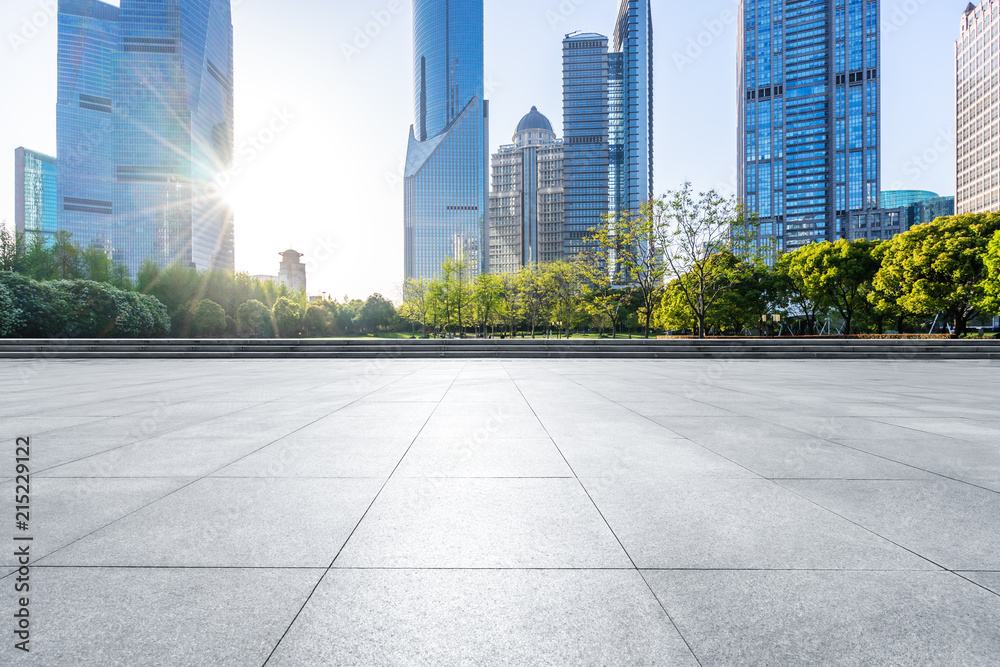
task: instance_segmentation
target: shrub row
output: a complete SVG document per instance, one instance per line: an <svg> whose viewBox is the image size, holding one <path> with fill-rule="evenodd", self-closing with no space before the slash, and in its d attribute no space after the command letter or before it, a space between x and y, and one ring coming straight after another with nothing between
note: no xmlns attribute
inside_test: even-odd
<svg viewBox="0 0 1000 667"><path fill-rule="evenodd" d="M170 331L170 321L166 308L154 297L118 289L107 284L85 281L38 282L14 273L0 271L0 336L16 338L126 338L165 337Z"/></svg>

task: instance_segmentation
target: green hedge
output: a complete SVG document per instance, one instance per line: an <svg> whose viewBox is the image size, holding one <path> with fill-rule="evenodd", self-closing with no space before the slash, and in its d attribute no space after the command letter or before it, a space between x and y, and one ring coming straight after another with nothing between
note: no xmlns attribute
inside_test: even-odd
<svg viewBox="0 0 1000 667"><path fill-rule="evenodd" d="M148 338L165 337L170 332L170 321L165 306L154 297L121 290L106 284L87 281L38 282L17 274L0 271L0 335L13 338Z"/></svg>

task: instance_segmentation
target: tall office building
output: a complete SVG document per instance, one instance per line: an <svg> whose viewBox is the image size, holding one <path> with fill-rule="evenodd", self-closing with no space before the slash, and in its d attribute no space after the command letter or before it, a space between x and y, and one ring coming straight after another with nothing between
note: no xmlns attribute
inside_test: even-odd
<svg viewBox="0 0 1000 667"><path fill-rule="evenodd" d="M1000 132L1000 117L998 113L997 52L1000 46L1000 0L983 0L978 7L970 2L961 18L959 40L955 44L957 124L956 212L960 214L1000 210L1000 166L998 162L998 136Z"/></svg>
<svg viewBox="0 0 1000 667"><path fill-rule="evenodd" d="M39 235L50 240L57 230L57 190L58 176L56 158L21 147L15 150L15 228L18 234Z"/></svg>
<svg viewBox="0 0 1000 667"><path fill-rule="evenodd" d="M404 180L404 273L407 278L432 278L438 275L444 259L462 257L473 263L477 272L488 271L488 209L489 105L484 98L484 43L483 0L414 0L414 123L410 130Z"/></svg>
<svg viewBox="0 0 1000 667"><path fill-rule="evenodd" d="M96 0L60 0L57 135L59 174L59 229L73 233L76 243L101 246L134 273L149 259L160 265L179 263L201 269L232 269L234 265L233 215L215 187L215 176L231 167L233 148L233 39L229 0L122 0L120 9Z"/></svg>
<svg viewBox="0 0 1000 667"><path fill-rule="evenodd" d="M653 56L653 33L651 0L622 0L614 32L613 49L609 56L609 114L610 149L609 162L610 213L637 211L643 203L653 198L653 141L654 137L653 124L654 77Z"/></svg>
<svg viewBox="0 0 1000 667"><path fill-rule="evenodd" d="M122 49L117 84L118 112L116 116L116 173L118 185L114 258L136 272L148 258L162 265L178 261L202 269L234 269L233 215L213 180L232 165L234 124L233 41L230 0L122 0L120 14Z"/></svg>
<svg viewBox="0 0 1000 667"><path fill-rule="evenodd" d="M511 144L502 146L492 159L492 191L490 197L490 272L495 273L512 273L527 265L558 260L562 255L563 225L563 143L557 138L550 121L533 106L531 110L520 122Z"/></svg>
<svg viewBox="0 0 1000 667"><path fill-rule="evenodd" d="M759 217L762 241L774 242L777 251L791 251L812 242L874 237L873 230L897 229L900 212L880 210L880 2L876 0L742 0L740 5L738 197Z"/></svg>
<svg viewBox="0 0 1000 667"><path fill-rule="evenodd" d="M653 196L653 102L654 86L652 13L650 0L622 0L611 40L598 33L576 33L567 35L563 44L564 64L565 218L564 256L571 257L579 253L592 229L604 223L606 216L637 210Z"/></svg>
<svg viewBox="0 0 1000 667"><path fill-rule="evenodd" d="M564 100L564 229L563 257L571 258L582 252L592 229L602 224L609 211L610 188L609 183L609 126L609 43L607 37L596 33L568 34L563 42Z"/></svg>
<svg viewBox="0 0 1000 667"><path fill-rule="evenodd" d="M114 102L119 56L121 50L119 8L96 0L60 0L58 7L58 84L57 89L58 229L72 234L74 242L86 246L99 246L112 253L117 179L115 145Z"/></svg>

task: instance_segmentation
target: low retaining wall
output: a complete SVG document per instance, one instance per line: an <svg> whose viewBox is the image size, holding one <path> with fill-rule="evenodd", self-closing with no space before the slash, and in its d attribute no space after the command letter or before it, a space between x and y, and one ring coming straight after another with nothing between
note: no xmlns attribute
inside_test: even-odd
<svg viewBox="0 0 1000 667"><path fill-rule="evenodd" d="M893 340L776 338L772 339L560 340L531 339L499 340L390 340L366 339L322 340L0 340L0 359L306 359L310 358L341 359L390 358L411 359L455 358L656 359L970 359L1000 360L1000 340L899 339Z"/></svg>

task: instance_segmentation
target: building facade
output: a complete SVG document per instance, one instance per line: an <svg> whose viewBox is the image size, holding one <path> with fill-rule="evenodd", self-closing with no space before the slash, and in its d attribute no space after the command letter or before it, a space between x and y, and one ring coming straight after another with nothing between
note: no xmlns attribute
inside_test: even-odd
<svg viewBox="0 0 1000 667"><path fill-rule="evenodd" d="M880 198L881 206L888 209L906 207L925 201L940 197L937 193L919 190L898 190L896 191L885 191L881 193Z"/></svg>
<svg viewBox="0 0 1000 667"><path fill-rule="evenodd" d="M955 215L955 197L937 197L917 202L907 207L906 216L906 228L909 229L915 226L932 222L938 218L951 216Z"/></svg>
<svg viewBox="0 0 1000 667"><path fill-rule="evenodd" d="M1000 210L1000 165L998 161L998 138L1000 134L1000 118L998 114L998 77L997 52L1000 47L1000 0L983 0L978 7L970 3L961 17L959 38L955 45L956 70L957 156L955 210L959 214Z"/></svg>
<svg viewBox="0 0 1000 667"><path fill-rule="evenodd" d="M489 185L489 104L484 98L484 43L483 0L414 0L414 122L410 131L404 178L404 273L406 278L433 278L439 275L442 263L449 258L461 258L471 263L476 273L488 271Z"/></svg>
<svg viewBox="0 0 1000 667"><path fill-rule="evenodd" d="M582 252L592 229L602 224L609 213L610 120L609 97L610 76L609 65L609 41L607 37L596 33L568 34L563 42L564 134L564 228L562 256L567 258L574 257Z"/></svg>
<svg viewBox="0 0 1000 667"><path fill-rule="evenodd" d="M563 146L553 130L550 121L533 106L531 110L520 122L511 144L503 146L492 158L492 189L490 197L490 272L495 273L514 273L524 266L559 259L562 255L563 223Z"/></svg>
<svg viewBox="0 0 1000 667"><path fill-rule="evenodd" d="M760 222L760 240L779 252L792 251L811 242L868 237L874 231L899 227L898 212L880 210L880 0L744 0L740 1L738 195Z"/></svg>
<svg viewBox="0 0 1000 667"><path fill-rule="evenodd" d="M306 265L301 262L302 254L291 249L281 253L282 260L279 269L278 282L286 286L295 291L307 292L307 282Z"/></svg>
<svg viewBox="0 0 1000 667"><path fill-rule="evenodd" d="M59 171L59 229L72 232L77 243L102 247L134 273L149 259L163 266L178 263L202 269L234 269L233 213L219 195L215 178L232 166L234 110L233 83L233 39L230 0L122 0L119 8L94 0L60 0L57 135Z"/></svg>
<svg viewBox="0 0 1000 667"><path fill-rule="evenodd" d="M932 222L937 218L955 215L955 197L940 197L937 193L926 191L907 190L903 191L887 191L882 193L881 198L883 209L902 209L902 231L907 231L915 226Z"/></svg>
<svg viewBox="0 0 1000 667"><path fill-rule="evenodd" d="M147 258L161 265L180 262L202 269L234 269L233 214L221 196L214 177L232 167L234 120L233 73L233 35L230 0L122 0L120 13L122 49L116 90L120 108L116 116L117 217L114 258L136 272Z"/></svg>
<svg viewBox="0 0 1000 667"><path fill-rule="evenodd" d="M40 235L47 241L54 236L58 228L58 175L56 158L21 147L15 150L15 228L17 233L32 236Z"/></svg>
<svg viewBox="0 0 1000 667"><path fill-rule="evenodd" d="M71 233L75 243L84 246L97 246L113 253L116 212L115 204L117 184L115 121L115 99L121 49L119 8L97 0L60 0L58 8L57 100L56 123L58 169L57 220L59 230Z"/></svg>
<svg viewBox="0 0 1000 667"><path fill-rule="evenodd" d="M643 203L653 198L654 82L653 53L653 32L651 0L622 0L613 35L612 49L609 55L609 205L611 214L629 211L638 211Z"/></svg>

